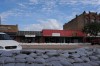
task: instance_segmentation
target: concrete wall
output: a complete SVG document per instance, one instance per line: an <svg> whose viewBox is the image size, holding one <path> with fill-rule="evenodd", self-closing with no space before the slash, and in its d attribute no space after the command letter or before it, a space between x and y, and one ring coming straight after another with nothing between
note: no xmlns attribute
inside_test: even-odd
<svg viewBox="0 0 100 66"><path fill-rule="evenodd" d="M92 44L90 43L19 43L22 45L23 49L73 49L82 47L89 46Z"/></svg>

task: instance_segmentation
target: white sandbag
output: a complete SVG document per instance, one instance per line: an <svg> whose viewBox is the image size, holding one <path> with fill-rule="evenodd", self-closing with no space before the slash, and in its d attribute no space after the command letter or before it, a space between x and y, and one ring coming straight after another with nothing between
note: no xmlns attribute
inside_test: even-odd
<svg viewBox="0 0 100 66"><path fill-rule="evenodd" d="M45 53L47 51L43 50L36 50L36 53L41 54Z"/></svg>
<svg viewBox="0 0 100 66"><path fill-rule="evenodd" d="M0 55L5 51L1 50L0 50Z"/></svg>
<svg viewBox="0 0 100 66"><path fill-rule="evenodd" d="M71 58L67 58L67 61L71 63L77 62L75 60Z"/></svg>
<svg viewBox="0 0 100 66"><path fill-rule="evenodd" d="M86 56L86 55L85 51L83 51L77 50L77 53L81 56Z"/></svg>
<svg viewBox="0 0 100 66"><path fill-rule="evenodd" d="M46 58L46 62L57 61L60 59L56 57L51 57L47 59Z"/></svg>
<svg viewBox="0 0 100 66"><path fill-rule="evenodd" d="M99 64L100 66L100 60L98 61L94 61L94 62Z"/></svg>
<svg viewBox="0 0 100 66"><path fill-rule="evenodd" d="M81 63L74 63L73 66L85 66Z"/></svg>
<svg viewBox="0 0 100 66"><path fill-rule="evenodd" d="M37 54L36 53L32 53L28 55L34 58L38 57L37 56Z"/></svg>
<svg viewBox="0 0 100 66"><path fill-rule="evenodd" d="M90 61L89 57L83 57L85 56L81 57L81 59L85 62L89 62Z"/></svg>
<svg viewBox="0 0 100 66"><path fill-rule="evenodd" d="M27 57L26 60L27 63L32 63L36 60L35 59L31 57Z"/></svg>
<svg viewBox="0 0 100 66"><path fill-rule="evenodd" d="M25 63L26 61L27 60L22 58L20 59L18 58L14 60L16 61L14 62L19 63Z"/></svg>
<svg viewBox="0 0 100 66"><path fill-rule="evenodd" d="M58 60L66 60L64 61L68 60L64 57L60 56L56 58L60 59Z"/></svg>
<svg viewBox="0 0 100 66"><path fill-rule="evenodd" d="M24 54L18 54L20 55L16 55L15 58L17 58L21 59L29 57L28 55Z"/></svg>
<svg viewBox="0 0 100 66"><path fill-rule="evenodd" d="M43 53L41 57L45 59L49 58L49 56L45 54L45 56Z"/></svg>
<svg viewBox="0 0 100 66"><path fill-rule="evenodd" d="M47 55L51 57L52 56L58 56L59 54L58 55L57 50L48 50Z"/></svg>
<svg viewBox="0 0 100 66"><path fill-rule="evenodd" d="M96 58L97 56L100 60L100 55L96 55Z"/></svg>
<svg viewBox="0 0 100 66"><path fill-rule="evenodd" d="M96 53L97 52L99 55L100 53L100 49L97 49Z"/></svg>
<svg viewBox="0 0 100 66"><path fill-rule="evenodd" d="M78 63L82 63L84 61L80 58L74 58L75 62Z"/></svg>
<svg viewBox="0 0 100 66"><path fill-rule="evenodd" d="M20 50L14 50L13 49L12 54L16 55L20 54Z"/></svg>
<svg viewBox="0 0 100 66"><path fill-rule="evenodd" d="M11 57L7 57L6 56L5 63L14 63L15 62L15 58Z"/></svg>
<svg viewBox="0 0 100 66"><path fill-rule="evenodd" d="M83 66L91 66L91 64L87 63L82 63Z"/></svg>
<svg viewBox="0 0 100 66"><path fill-rule="evenodd" d="M5 61L7 57L0 57L0 63L5 63Z"/></svg>
<svg viewBox="0 0 100 66"><path fill-rule="evenodd" d="M93 66L100 66L98 63L91 61L87 63L91 64Z"/></svg>
<svg viewBox="0 0 100 66"><path fill-rule="evenodd" d="M53 61L51 62L50 63L54 66L64 66L58 61Z"/></svg>
<svg viewBox="0 0 100 66"><path fill-rule="evenodd" d="M15 66L25 66L25 63L15 63Z"/></svg>
<svg viewBox="0 0 100 66"><path fill-rule="evenodd" d="M67 53L63 53L65 54L60 54L60 56L67 58L69 57L69 54Z"/></svg>
<svg viewBox="0 0 100 66"><path fill-rule="evenodd" d="M81 55L77 53L73 53L75 54L69 55L74 58L79 58L80 56Z"/></svg>
<svg viewBox="0 0 100 66"><path fill-rule="evenodd" d="M13 56L12 52L10 51L5 51L0 55L3 57L9 57Z"/></svg>
<svg viewBox="0 0 100 66"><path fill-rule="evenodd" d="M56 52L59 54L63 54L64 52L64 50L57 50Z"/></svg>
<svg viewBox="0 0 100 66"><path fill-rule="evenodd" d="M41 58L36 58L34 62L37 63L45 63L45 59Z"/></svg>
<svg viewBox="0 0 100 66"><path fill-rule="evenodd" d="M33 66L45 66L42 64L33 64Z"/></svg>
<svg viewBox="0 0 100 66"><path fill-rule="evenodd" d="M58 61L64 66L72 66L72 64L70 62L63 60Z"/></svg>
<svg viewBox="0 0 100 66"><path fill-rule="evenodd" d="M92 61L99 60L98 57L94 56L89 56L90 60Z"/></svg>
<svg viewBox="0 0 100 66"><path fill-rule="evenodd" d="M47 55L51 57L51 56L55 56L60 55L56 52L48 52Z"/></svg>
<svg viewBox="0 0 100 66"><path fill-rule="evenodd" d="M15 66L15 63L6 63L8 64L4 64L3 66Z"/></svg>

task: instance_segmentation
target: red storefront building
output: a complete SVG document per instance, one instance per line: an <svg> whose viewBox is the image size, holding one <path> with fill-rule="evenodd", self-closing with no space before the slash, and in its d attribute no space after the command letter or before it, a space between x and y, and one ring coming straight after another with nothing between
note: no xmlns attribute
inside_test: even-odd
<svg viewBox="0 0 100 66"><path fill-rule="evenodd" d="M84 42L84 40L83 40L85 36L85 34L83 32L75 30L42 30L42 36L44 40L42 40L46 43L77 43Z"/></svg>

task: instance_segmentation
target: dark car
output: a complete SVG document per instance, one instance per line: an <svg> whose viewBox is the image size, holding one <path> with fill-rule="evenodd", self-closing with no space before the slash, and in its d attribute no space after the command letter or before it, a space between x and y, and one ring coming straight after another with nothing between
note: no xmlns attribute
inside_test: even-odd
<svg viewBox="0 0 100 66"><path fill-rule="evenodd" d="M92 46L93 45L98 44L100 45L100 39L95 39L91 41Z"/></svg>

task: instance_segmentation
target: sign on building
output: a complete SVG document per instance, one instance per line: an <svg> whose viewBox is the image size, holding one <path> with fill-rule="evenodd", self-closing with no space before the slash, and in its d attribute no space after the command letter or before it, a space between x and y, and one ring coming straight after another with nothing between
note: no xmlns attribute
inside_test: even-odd
<svg viewBox="0 0 100 66"><path fill-rule="evenodd" d="M35 35L25 35L25 37L35 37Z"/></svg>
<svg viewBox="0 0 100 66"><path fill-rule="evenodd" d="M52 33L52 36L60 36L60 33Z"/></svg>
<svg viewBox="0 0 100 66"><path fill-rule="evenodd" d="M99 31L98 36L100 36L100 32Z"/></svg>
<svg viewBox="0 0 100 66"><path fill-rule="evenodd" d="M0 25L0 32L18 32L18 26L16 25Z"/></svg>

